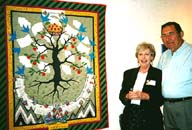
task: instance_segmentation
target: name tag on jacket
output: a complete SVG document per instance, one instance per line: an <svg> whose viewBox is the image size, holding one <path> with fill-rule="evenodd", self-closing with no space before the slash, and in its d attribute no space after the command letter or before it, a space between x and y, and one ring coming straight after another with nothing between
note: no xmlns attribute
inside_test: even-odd
<svg viewBox="0 0 192 130"><path fill-rule="evenodd" d="M155 86L156 85L156 81L154 80L147 80L146 83L146 85L150 85Z"/></svg>

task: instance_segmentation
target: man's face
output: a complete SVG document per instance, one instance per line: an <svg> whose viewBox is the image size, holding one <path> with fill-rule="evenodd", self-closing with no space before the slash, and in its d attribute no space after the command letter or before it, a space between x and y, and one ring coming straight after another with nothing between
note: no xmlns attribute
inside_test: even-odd
<svg viewBox="0 0 192 130"><path fill-rule="evenodd" d="M171 50L173 52L174 52L182 45L183 41L183 32L178 33L175 28L174 25L169 25L171 26L165 26L162 30L161 34L161 38L163 42L166 47L167 48Z"/></svg>

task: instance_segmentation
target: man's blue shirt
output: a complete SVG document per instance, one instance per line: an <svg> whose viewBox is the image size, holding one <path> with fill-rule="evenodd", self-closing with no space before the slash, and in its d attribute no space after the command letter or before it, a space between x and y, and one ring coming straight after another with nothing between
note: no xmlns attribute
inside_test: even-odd
<svg viewBox="0 0 192 130"><path fill-rule="evenodd" d="M164 52L160 58L159 62L157 67L162 70L162 93L165 98L176 98L187 97L192 96L192 45L188 44L189 43L184 42L180 48L175 52L172 55L172 53L169 49Z"/></svg>

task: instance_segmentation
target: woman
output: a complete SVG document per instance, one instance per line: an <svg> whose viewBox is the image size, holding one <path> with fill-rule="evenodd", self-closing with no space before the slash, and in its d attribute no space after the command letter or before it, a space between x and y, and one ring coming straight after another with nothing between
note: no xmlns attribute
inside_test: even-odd
<svg viewBox="0 0 192 130"><path fill-rule="evenodd" d="M156 54L154 46L152 44L143 42L137 46L135 55L138 60L139 66L138 68L133 68L125 71L124 74L122 85L122 87L120 91L119 98L121 101L125 106L123 113L120 117L120 121L121 129L124 130L163 130L163 126L162 115L160 108L160 107L163 103L163 98L161 92L161 87L162 73L160 69L154 68L151 64L154 59Z"/></svg>

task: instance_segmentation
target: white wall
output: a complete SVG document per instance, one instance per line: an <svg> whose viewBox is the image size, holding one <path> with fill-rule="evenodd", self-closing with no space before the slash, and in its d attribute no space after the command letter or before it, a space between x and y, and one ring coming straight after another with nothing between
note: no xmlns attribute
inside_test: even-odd
<svg viewBox="0 0 192 130"><path fill-rule="evenodd" d="M137 62L134 55L137 44L143 41L151 42L156 46L157 56L154 62L154 66L156 65L159 57L161 53L161 49L160 47L161 43L160 34L161 25L168 21L175 21L181 24L185 34L184 38L189 42L192 43L192 29L190 25L192 24L192 1L190 0L65 0L67 1L71 1L87 3L91 3L104 4L107 6L106 9L106 57L107 79L108 98L109 118L109 128L104 130L120 130L119 123L119 114L122 113L123 106L119 100L119 93L121 86L123 71L132 67L137 66Z"/></svg>

